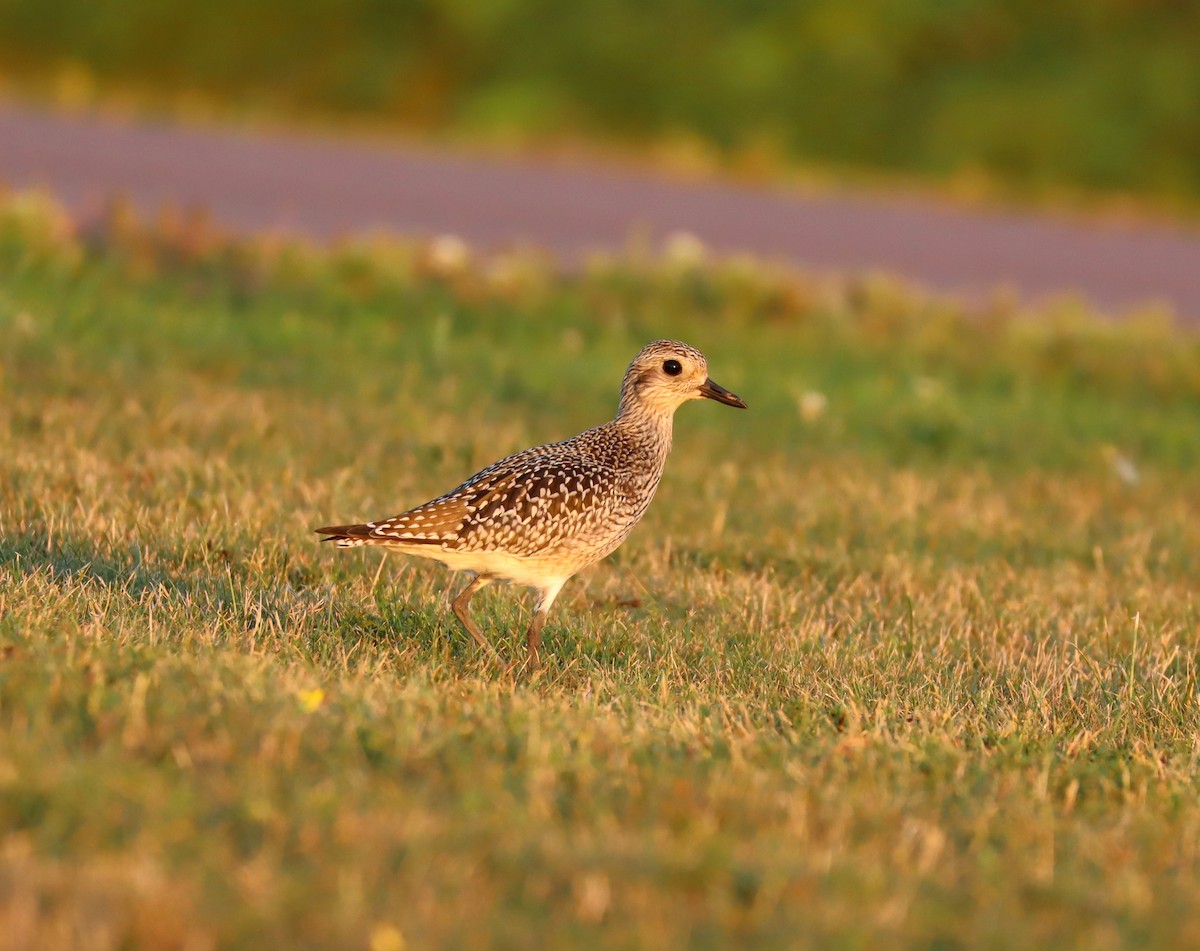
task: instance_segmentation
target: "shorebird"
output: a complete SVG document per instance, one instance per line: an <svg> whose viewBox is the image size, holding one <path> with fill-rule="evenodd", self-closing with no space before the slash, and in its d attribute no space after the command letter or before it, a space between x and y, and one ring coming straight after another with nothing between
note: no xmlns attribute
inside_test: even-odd
<svg viewBox="0 0 1200 951"><path fill-rule="evenodd" d="M469 614L468 606L476 592L497 581L533 588L538 596L526 638L526 667L538 668L541 633L551 606L568 578L612 553L627 537L644 514L657 490L671 446L674 411L685 402L705 397L744 410L744 401L709 378L706 358L699 350L676 340L657 340L644 347L630 363L623 380L615 419L563 441L527 449L488 466L450 492L407 511L379 521L314 529L342 549L375 545L434 560L474 576L452 601L453 611L467 632L494 660L500 657Z"/></svg>

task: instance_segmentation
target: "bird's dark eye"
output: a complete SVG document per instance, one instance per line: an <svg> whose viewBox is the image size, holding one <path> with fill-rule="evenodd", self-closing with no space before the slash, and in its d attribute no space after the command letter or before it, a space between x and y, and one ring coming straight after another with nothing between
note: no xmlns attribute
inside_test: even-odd
<svg viewBox="0 0 1200 951"><path fill-rule="evenodd" d="M667 375L676 376L682 372L682 366L680 362L674 359L667 359L662 366L663 370Z"/></svg>

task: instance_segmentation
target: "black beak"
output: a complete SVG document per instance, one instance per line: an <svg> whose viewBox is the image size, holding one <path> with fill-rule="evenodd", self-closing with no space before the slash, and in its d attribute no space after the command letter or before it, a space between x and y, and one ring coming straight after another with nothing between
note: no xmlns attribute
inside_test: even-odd
<svg viewBox="0 0 1200 951"><path fill-rule="evenodd" d="M698 388L702 396L733 407L745 409L747 405L741 398L716 383L709 378Z"/></svg>

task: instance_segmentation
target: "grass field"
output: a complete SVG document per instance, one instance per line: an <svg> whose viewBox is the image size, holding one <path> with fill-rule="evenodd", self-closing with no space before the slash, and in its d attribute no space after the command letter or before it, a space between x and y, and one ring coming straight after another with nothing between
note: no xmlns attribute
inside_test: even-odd
<svg viewBox="0 0 1200 951"><path fill-rule="evenodd" d="M831 281L744 264L600 263L573 279L554 278L531 256L477 263L432 250L376 241L323 254L264 241L232 247L176 222L149 234L121 223L78 241L37 201L8 198L0 214L0 946L12 949L399 948L1189 948L1200 942L1200 765L1197 761L1200 339L1152 315L1113 326L1066 303L1026 318L1002 301L973 316L882 279ZM501 677L448 618L448 575L435 566L318 546L311 526L387 514L439 492L504 452L571 434L611 414L622 369L643 342L677 335L707 350L714 378L747 398L750 412L690 403L678 413L675 452L652 511L620 553L565 588L546 631L545 676L530 684ZM474 605L504 653L517 652L527 608L511 591L487 592Z"/></svg>

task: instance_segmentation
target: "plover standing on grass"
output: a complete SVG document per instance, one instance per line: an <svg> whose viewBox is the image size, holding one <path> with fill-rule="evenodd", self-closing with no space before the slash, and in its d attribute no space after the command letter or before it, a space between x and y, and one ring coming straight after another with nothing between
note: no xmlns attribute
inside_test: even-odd
<svg viewBox="0 0 1200 951"><path fill-rule="evenodd" d="M639 351L624 376L616 418L564 441L525 450L490 465L447 494L391 518L360 524L325 527L314 530L343 549L377 544L408 554L434 559L455 570L471 573L474 579L453 599L453 612L479 645L495 659L499 657L467 611L474 593L497 581L534 588L539 595L527 634L527 667L538 667L541 632L551 606L567 579L611 553L625 540L646 511L658 487L671 446L674 411L687 400L707 398L743 409L746 403L708 378L706 358L699 350L676 340L657 340Z"/></svg>

